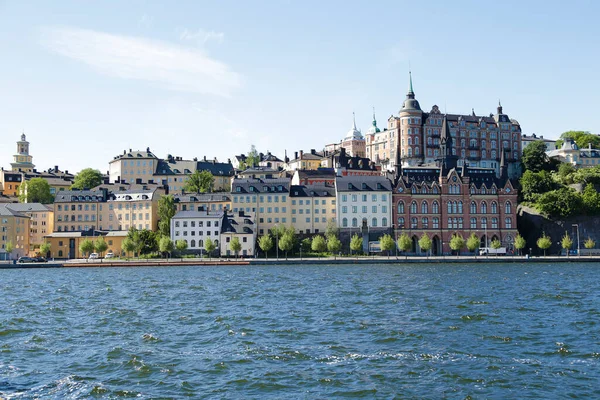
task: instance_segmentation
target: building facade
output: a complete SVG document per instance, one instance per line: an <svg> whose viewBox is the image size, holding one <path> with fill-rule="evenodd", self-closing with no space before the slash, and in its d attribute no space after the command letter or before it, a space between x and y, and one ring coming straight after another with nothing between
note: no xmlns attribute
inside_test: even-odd
<svg viewBox="0 0 600 400"><path fill-rule="evenodd" d="M11 167L13 171L17 171L26 172L32 171L35 167L33 163L33 157L29 153L29 143L26 139L26 135L22 134L20 139L17 143L17 151L13 158L13 162L11 163Z"/></svg>
<svg viewBox="0 0 600 400"><path fill-rule="evenodd" d="M191 211L180 211L173 216L170 229L171 233L171 239L174 243L179 240L184 240L187 244L187 250L202 254L205 250L205 241L210 238L215 244L216 248L216 252L220 254L220 248L221 244L220 237L224 222L225 212Z"/></svg>
<svg viewBox="0 0 600 400"><path fill-rule="evenodd" d="M555 158L563 162L568 163L577 168L585 168L600 165L600 150L591 148L591 143L587 149L580 149L578 145L571 139L565 139L562 145L559 149L551 150L546 152L547 156L551 158Z"/></svg>
<svg viewBox="0 0 600 400"><path fill-rule="evenodd" d="M336 224L336 198L335 185L328 183L318 183L309 185L292 185L290 191L291 224L299 234L315 234L324 233L329 223Z"/></svg>
<svg viewBox="0 0 600 400"><path fill-rule="evenodd" d="M392 186L390 180L382 176L345 176L347 177L336 177L336 218L339 228L343 230L356 230L365 225L372 231L388 231L392 224L391 220L392 214L391 210L392 198Z"/></svg>
<svg viewBox="0 0 600 400"><path fill-rule="evenodd" d="M556 140L550 139L545 139L542 134L539 136L534 133L533 134L528 136L529 135L523 134L521 140L522 144L522 150L523 150L529 145L534 142L539 141L543 141L546 147L546 151L549 151L556 150Z"/></svg>
<svg viewBox="0 0 600 400"><path fill-rule="evenodd" d="M237 256L248 257L254 257L257 235L256 225L253 213L247 213L244 211L239 211L236 213L228 212L225 216L223 229L220 236L221 248L220 255L230 257L236 254L231 248L231 241L236 237L242 247Z"/></svg>
<svg viewBox="0 0 600 400"><path fill-rule="evenodd" d="M28 223L29 243L29 247L26 255L33 256L37 255L40 246L44 241L44 237L53 231L53 225L54 221L53 212L53 206L36 203L9 203L4 206L15 212L29 217Z"/></svg>
<svg viewBox="0 0 600 400"><path fill-rule="evenodd" d="M14 259L28 254L30 246L30 242L29 223L30 217L21 212L15 211L8 207L9 204L0 204L0 258L5 259L9 258ZM10 243L13 247L12 252L8 255L7 246Z"/></svg>

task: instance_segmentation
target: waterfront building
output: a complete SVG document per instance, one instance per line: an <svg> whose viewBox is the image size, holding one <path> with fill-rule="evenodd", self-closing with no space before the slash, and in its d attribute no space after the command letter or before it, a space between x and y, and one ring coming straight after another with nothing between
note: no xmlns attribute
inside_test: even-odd
<svg viewBox="0 0 600 400"><path fill-rule="evenodd" d="M263 235L270 229L275 226L289 226L291 222L290 218L291 214L290 207L290 192L291 178L237 178L233 180L231 196L233 212L243 211L256 213L256 218L259 235Z"/></svg>
<svg viewBox="0 0 600 400"><path fill-rule="evenodd" d="M329 223L336 223L336 193L334 183L318 183L303 185L292 185L290 189L291 224L299 234L313 234L324 233Z"/></svg>
<svg viewBox="0 0 600 400"><path fill-rule="evenodd" d="M231 197L229 193L180 193L176 194L173 194L175 205L177 211L199 211L203 210L218 211L231 210Z"/></svg>
<svg viewBox="0 0 600 400"><path fill-rule="evenodd" d="M236 255L231 249L231 241L235 238L237 238L242 247L237 256L247 257L251 257L255 255L255 250L257 235L257 227L255 221L254 214L243 211L239 211L236 213L228 211L225 215L224 222L220 237L221 248L220 249L220 255L229 257Z"/></svg>
<svg viewBox="0 0 600 400"><path fill-rule="evenodd" d="M357 230L364 225L371 231L389 231L391 226L391 216L392 186L390 180L382 176L338 176L336 179L336 219L339 227L343 230Z"/></svg>
<svg viewBox="0 0 600 400"><path fill-rule="evenodd" d="M107 251L100 256L104 257L108 253L123 257L128 256L122 248L122 243L127 237L128 231L113 231L109 232L93 230L88 231L80 231L54 232L49 234L44 237L45 242L50 243L50 257L58 259L69 259L84 258L88 256L87 254L82 254L79 248L82 241L87 240L94 242L102 237L108 246Z"/></svg>
<svg viewBox="0 0 600 400"><path fill-rule="evenodd" d="M59 191L69 189L73 182L74 176L67 171L60 171L57 166L56 166L45 171L38 171L35 168L29 171L10 171L0 168L0 190L6 195L13 196L17 196L20 194L20 190L21 183L31 180L33 178L42 178L46 180L50 187L50 192L53 196Z"/></svg>
<svg viewBox="0 0 600 400"><path fill-rule="evenodd" d="M494 169L472 167L466 163L458 167L459 157L454 150L454 141L447 118L443 118L441 125L441 137L439 147L440 156L438 160L439 166L403 166L397 170L394 187L393 206L394 234L396 238L403 233L409 234L413 243L412 252L420 254L418 240L426 233L432 239L433 245L431 252L435 255L450 253L450 240L454 234L462 235L465 239L473 232L480 240L480 247L489 247L493 239L498 239L504 247L512 250L515 237L518 233L516 223L517 191L508 176L508 168L502 150L500 165L501 175L497 177Z"/></svg>
<svg viewBox="0 0 600 400"><path fill-rule="evenodd" d="M26 255L35 256L39 251L39 247L44 241L44 236L53 231L54 218L53 215L53 206L36 203L7 203L4 206L12 211L29 217L28 221L29 247Z"/></svg>
<svg viewBox="0 0 600 400"><path fill-rule="evenodd" d="M30 243L29 224L30 216L18 211L15 211L9 207L9 203L4 204L0 204L0 258L5 259L10 258L15 259L22 256L26 256L29 253ZM7 245L10 241L14 249L9 255L6 251Z"/></svg>
<svg viewBox="0 0 600 400"><path fill-rule="evenodd" d="M530 135L523 134L521 139L522 147L523 152L527 146L534 142L542 140L546 146L546 151L556 150L556 140L552 139L545 139L543 135L538 136L534 133Z"/></svg>
<svg viewBox="0 0 600 400"><path fill-rule="evenodd" d="M225 215L224 211L213 212L205 211L180 211L175 214L171 220L170 231L171 240L175 242L179 240L184 240L187 244L187 250L200 253L204 251L205 242L208 238L214 241L217 249L220 249L220 237L224 222Z"/></svg>
<svg viewBox="0 0 600 400"><path fill-rule="evenodd" d="M565 163L569 163L578 168L585 168L600 165L600 150L591 148L591 143L588 148L582 149L571 139L565 139L560 149L547 151L546 153L549 158L555 158Z"/></svg>

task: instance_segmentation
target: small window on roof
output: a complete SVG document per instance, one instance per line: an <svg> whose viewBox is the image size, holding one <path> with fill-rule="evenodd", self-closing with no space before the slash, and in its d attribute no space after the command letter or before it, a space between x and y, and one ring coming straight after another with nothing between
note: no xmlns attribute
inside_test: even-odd
<svg viewBox="0 0 600 400"><path fill-rule="evenodd" d="M367 187L366 183L362 183L362 188L363 190L367 189Z"/></svg>
<svg viewBox="0 0 600 400"><path fill-rule="evenodd" d="M348 183L348 189L352 189L352 184L350 183Z"/></svg>

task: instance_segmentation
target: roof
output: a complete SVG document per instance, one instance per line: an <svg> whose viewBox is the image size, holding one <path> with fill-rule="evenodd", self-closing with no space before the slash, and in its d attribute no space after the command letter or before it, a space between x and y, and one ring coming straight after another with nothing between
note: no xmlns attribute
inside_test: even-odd
<svg viewBox="0 0 600 400"><path fill-rule="evenodd" d="M265 153L267 154L264 154L261 160L262 161L282 162L284 162L283 161L269 152Z"/></svg>
<svg viewBox="0 0 600 400"><path fill-rule="evenodd" d="M102 191L86 190L70 190L68 191L60 191L56 193L55 198L55 203L64 202L102 202L106 201L106 192Z"/></svg>
<svg viewBox="0 0 600 400"><path fill-rule="evenodd" d="M308 170L304 169L295 171L300 179L307 178L329 178L334 179L336 174L334 168L318 168L314 170Z"/></svg>
<svg viewBox="0 0 600 400"><path fill-rule="evenodd" d="M191 174L196 168L196 161L186 160L179 160L171 158L170 160L165 160L159 159L155 175L174 175Z"/></svg>
<svg viewBox="0 0 600 400"><path fill-rule="evenodd" d="M290 197L335 197L335 189L332 185L316 184L310 185L293 185L290 190Z"/></svg>
<svg viewBox="0 0 600 400"><path fill-rule="evenodd" d="M256 227L254 220L254 216L247 214L242 211L231 213L227 214L223 224L222 231L224 233L253 234Z"/></svg>
<svg viewBox="0 0 600 400"><path fill-rule="evenodd" d="M157 188L153 188L151 189L147 189L137 190L133 189L122 191L114 192L109 195L109 201L129 201L150 200L154 199L159 193Z"/></svg>
<svg viewBox="0 0 600 400"><path fill-rule="evenodd" d="M211 212L186 210L187 211L180 211L175 214L171 219L179 219L200 218L204 219L209 218L213 219L217 218L221 218L224 216L224 212L222 211Z"/></svg>
<svg viewBox="0 0 600 400"><path fill-rule="evenodd" d="M114 159L109 162L111 163L117 160L125 159L140 158L152 158L156 159L157 157L151 152L149 148L147 148L146 151L138 151L140 150L132 151L130 148L129 152L128 152L124 150L123 154L118 155L113 158Z"/></svg>
<svg viewBox="0 0 600 400"><path fill-rule="evenodd" d="M49 207L43 204L39 203L9 203L4 205L13 211L21 213L28 212L47 212L52 210Z"/></svg>
<svg viewBox="0 0 600 400"><path fill-rule="evenodd" d="M0 216L10 216L24 218L28 218L30 217L18 211L16 211L8 207L13 204L6 203L4 204L0 204Z"/></svg>
<svg viewBox="0 0 600 400"><path fill-rule="evenodd" d="M235 172L232 163L224 163L213 161L198 161L196 166L197 170L202 171L206 170L210 172L214 176L233 176Z"/></svg>
<svg viewBox="0 0 600 400"><path fill-rule="evenodd" d="M389 179L382 176L343 176L341 177L336 177L336 188L338 192L370 191L392 191L392 184Z"/></svg>
<svg viewBox="0 0 600 400"><path fill-rule="evenodd" d="M291 178L268 178L264 179L246 178L241 179L234 179L232 186L232 194L239 193L289 193L289 189L291 184Z"/></svg>
<svg viewBox="0 0 600 400"><path fill-rule="evenodd" d="M173 194L174 200L177 203L198 202L202 203L221 202L227 202L231 201L229 193L222 194L188 193L181 194Z"/></svg>

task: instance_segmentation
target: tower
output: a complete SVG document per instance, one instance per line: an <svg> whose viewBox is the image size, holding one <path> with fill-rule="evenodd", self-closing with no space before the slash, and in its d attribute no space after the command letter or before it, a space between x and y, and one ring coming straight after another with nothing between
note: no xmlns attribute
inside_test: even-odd
<svg viewBox="0 0 600 400"><path fill-rule="evenodd" d="M29 143L26 139L26 135L23 133L20 139L17 143L17 153L13 157L13 163L11 163L11 167L13 171L31 172L35 166L32 162L32 157L29 153Z"/></svg>
<svg viewBox="0 0 600 400"><path fill-rule="evenodd" d="M458 156L453 153L453 138L452 138L446 116L444 116L441 133L440 150L441 155L440 172L441 175L446 176L448 172L452 169L457 167Z"/></svg>
<svg viewBox="0 0 600 400"><path fill-rule="evenodd" d="M399 149L401 156L403 165L407 166L420 164L423 160L424 154L422 124L422 111L419 103L415 98L415 94L413 88L412 75L409 70L409 86L406 98L399 112L400 124L400 134Z"/></svg>

